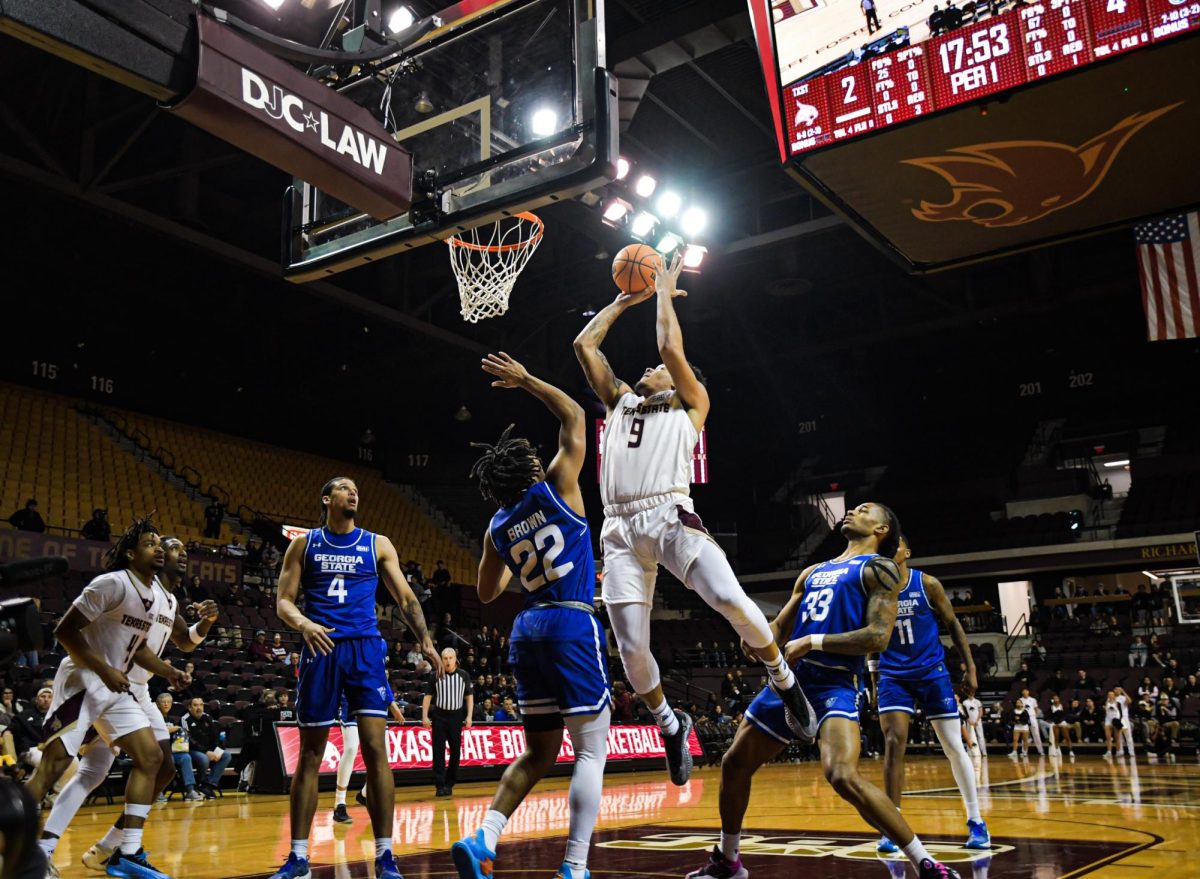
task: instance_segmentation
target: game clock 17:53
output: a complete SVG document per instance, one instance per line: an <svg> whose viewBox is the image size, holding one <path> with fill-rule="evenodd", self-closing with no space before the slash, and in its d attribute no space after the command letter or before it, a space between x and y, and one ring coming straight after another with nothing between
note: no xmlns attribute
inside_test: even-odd
<svg viewBox="0 0 1200 879"><path fill-rule="evenodd" d="M972 26L932 39L929 59L932 85L937 108L944 108L1025 83L1024 60L1019 44L1019 35L1012 26L1013 19L1007 17L991 18Z"/></svg>

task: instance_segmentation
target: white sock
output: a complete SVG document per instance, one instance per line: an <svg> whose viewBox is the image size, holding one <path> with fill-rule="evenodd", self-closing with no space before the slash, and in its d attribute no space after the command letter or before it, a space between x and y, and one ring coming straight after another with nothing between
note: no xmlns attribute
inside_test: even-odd
<svg viewBox="0 0 1200 879"><path fill-rule="evenodd" d="M380 857L385 853L390 851L392 846L392 840L389 836L385 838L374 838L375 848L375 856L377 860Z"/></svg>
<svg viewBox="0 0 1200 879"><path fill-rule="evenodd" d="M593 716L572 716L564 719L576 756L568 797L569 811L569 832L564 860L576 877L584 877L591 840L599 812L603 790L604 769L607 756L607 740L610 723L610 709L606 706L602 712Z"/></svg>
<svg viewBox="0 0 1200 879"><path fill-rule="evenodd" d="M337 787L335 794L335 806L344 806L346 803L347 790L343 787Z"/></svg>
<svg viewBox="0 0 1200 879"><path fill-rule="evenodd" d="M44 854L47 861L51 861L55 850L60 840L59 836L52 836L39 839L37 844Z"/></svg>
<svg viewBox="0 0 1200 879"><path fill-rule="evenodd" d="M507 816L497 810L489 809L486 813L481 826L484 837L484 845L488 851L495 852L499 838L502 834L508 820Z"/></svg>
<svg viewBox="0 0 1200 879"><path fill-rule="evenodd" d="M938 718L931 721L935 732L951 765L952 773L963 800L968 820L981 821L974 769L970 759L962 743L960 726L956 718Z"/></svg>
<svg viewBox="0 0 1200 879"><path fill-rule="evenodd" d="M647 707L654 716L664 736L670 736L676 734L679 729L679 723L678 718L664 697L662 702L658 707L652 706L647 703Z"/></svg>
<svg viewBox="0 0 1200 879"><path fill-rule="evenodd" d="M740 831L732 833L728 833L722 829L720 836L720 842L719 847L723 857L728 861L732 862L737 860L739 852L740 838Z"/></svg>
<svg viewBox="0 0 1200 879"><path fill-rule="evenodd" d="M123 836L123 829L113 825L108 831L98 844L103 847L109 850L115 850L121 843Z"/></svg>
<svg viewBox="0 0 1200 879"><path fill-rule="evenodd" d="M779 690L789 690L795 681L793 671L784 660L783 653L779 652L773 662L769 660L763 661L771 680L776 684Z"/></svg>
<svg viewBox="0 0 1200 879"><path fill-rule="evenodd" d="M126 827L123 831L120 849L122 854L132 855L137 853L142 848L143 828L141 827L135 829Z"/></svg>
<svg viewBox="0 0 1200 879"><path fill-rule="evenodd" d="M309 843L308 839L293 839L291 842L291 852L297 856L297 858L307 860L309 848Z"/></svg>
<svg viewBox="0 0 1200 879"><path fill-rule="evenodd" d="M913 840L908 844L902 847L904 854L917 869L919 874L922 862L926 860L933 860L919 839L914 835Z"/></svg>

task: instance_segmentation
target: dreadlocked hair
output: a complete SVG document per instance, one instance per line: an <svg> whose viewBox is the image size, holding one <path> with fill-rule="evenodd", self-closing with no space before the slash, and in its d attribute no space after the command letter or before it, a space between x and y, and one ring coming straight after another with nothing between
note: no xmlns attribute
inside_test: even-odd
<svg viewBox="0 0 1200 879"><path fill-rule="evenodd" d="M523 493L535 482L538 464L535 450L527 439L510 437L515 425L510 424L503 432L495 444L471 443L471 447L483 449L483 453L470 470L470 477L477 480L482 496L502 507L508 507L519 501Z"/></svg>
<svg viewBox="0 0 1200 879"><path fill-rule="evenodd" d="M136 549L142 535L147 533L160 534L152 520L153 512L144 517L135 520L117 540L104 556L103 561L105 570L111 572L125 569L129 565L124 553Z"/></svg>
<svg viewBox="0 0 1200 879"><path fill-rule="evenodd" d="M879 503L874 503L885 515L885 520L888 527L888 532L879 545L878 554L886 558L892 558L897 554L902 534L900 523L895 512L887 506Z"/></svg>

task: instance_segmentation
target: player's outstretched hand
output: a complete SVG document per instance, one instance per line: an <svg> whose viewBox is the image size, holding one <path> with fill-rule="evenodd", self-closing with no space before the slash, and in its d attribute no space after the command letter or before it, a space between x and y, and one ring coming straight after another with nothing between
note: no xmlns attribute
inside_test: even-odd
<svg viewBox="0 0 1200 879"><path fill-rule="evenodd" d="M662 257L658 257L658 269L655 276L655 289L657 293L667 293L673 298L687 295L686 291L677 289L676 284L683 265L683 255L678 249L668 267Z"/></svg>
<svg viewBox="0 0 1200 879"><path fill-rule="evenodd" d="M627 293L623 292L619 293L615 299L615 303L623 308L638 304L647 300L655 294L655 288L649 285L642 290L636 293Z"/></svg>
<svg viewBox="0 0 1200 879"><path fill-rule="evenodd" d="M322 655L327 655L331 653L334 647L333 641L328 637L328 633L335 632L335 628L328 628L311 621L307 621L301 630L302 636L310 651L318 652Z"/></svg>
<svg viewBox="0 0 1200 879"><path fill-rule="evenodd" d="M98 670L97 674L103 684L111 691L117 693L129 692L129 682L125 673L110 666L105 665Z"/></svg>
<svg viewBox="0 0 1200 879"><path fill-rule="evenodd" d="M481 361L482 370L498 378L492 382L492 387L513 389L523 387L530 378L530 374L523 365L502 351L497 354L490 354Z"/></svg>
<svg viewBox="0 0 1200 879"><path fill-rule="evenodd" d="M190 684L192 680L192 676L184 670L175 668L171 666L171 673L164 675L171 688L180 691L186 689Z"/></svg>
<svg viewBox="0 0 1200 879"><path fill-rule="evenodd" d="M441 657L428 633L421 644L421 651L424 656L430 663L438 679L442 678L445 672Z"/></svg>
<svg viewBox="0 0 1200 879"><path fill-rule="evenodd" d="M191 606L198 620L206 620L210 622L215 622L219 616L219 606L214 600L208 600L198 603L193 603Z"/></svg>
<svg viewBox="0 0 1200 879"><path fill-rule="evenodd" d="M784 652L785 660L789 665L793 665L810 652L812 648L811 637L806 635L798 639L792 640L785 645Z"/></svg>

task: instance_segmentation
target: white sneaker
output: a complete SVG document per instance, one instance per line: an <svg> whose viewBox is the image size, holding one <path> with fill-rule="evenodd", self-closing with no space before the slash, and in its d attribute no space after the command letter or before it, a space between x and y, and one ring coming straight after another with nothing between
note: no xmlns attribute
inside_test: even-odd
<svg viewBox="0 0 1200 879"><path fill-rule="evenodd" d="M1019 755L1017 751L1013 750L1008 753L1008 757L1016 759Z"/></svg>
<svg viewBox="0 0 1200 879"><path fill-rule="evenodd" d="M100 843L96 843L91 846L83 855L81 859L85 867L96 872L105 873L107 869L107 862L115 850L106 847Z"/></svg>
<svg viewBox="0 0 1200 879"><path fill-rule="evenodd" d="M202 801L205 799L204 795L194 789L184 792L182 799L187 802Z"/></svg>

